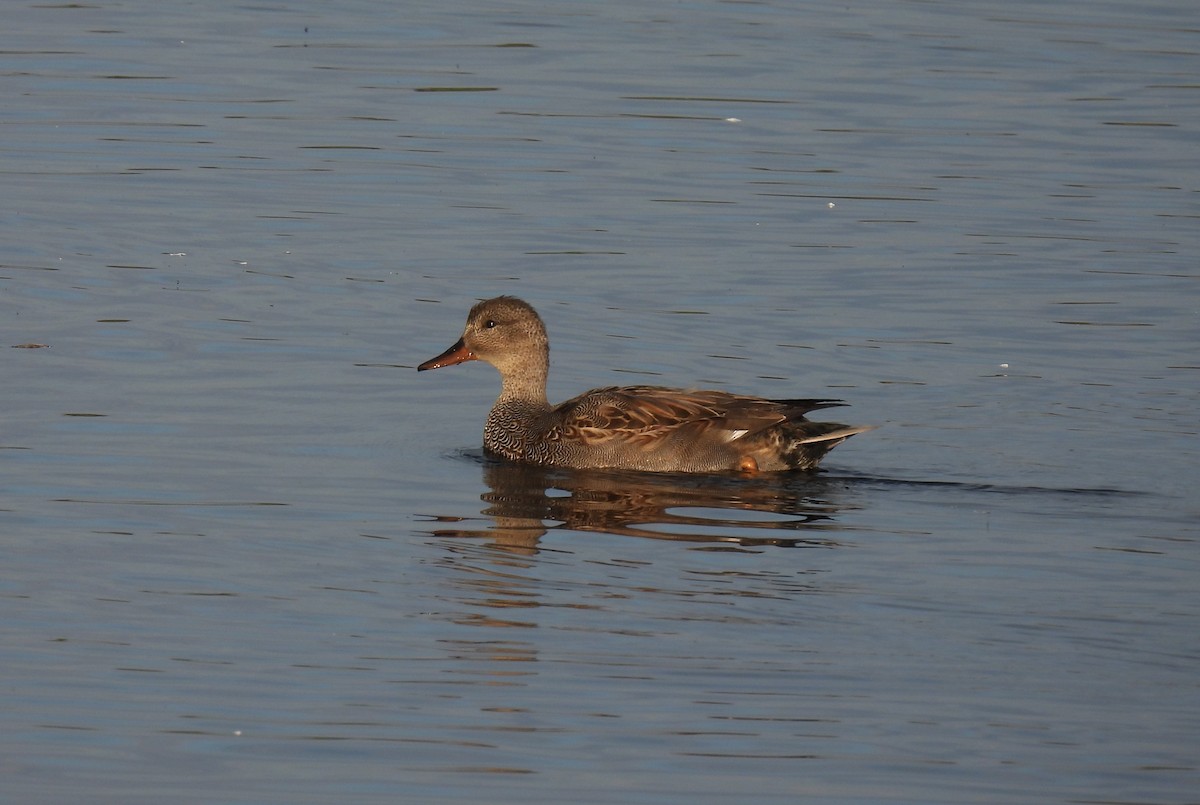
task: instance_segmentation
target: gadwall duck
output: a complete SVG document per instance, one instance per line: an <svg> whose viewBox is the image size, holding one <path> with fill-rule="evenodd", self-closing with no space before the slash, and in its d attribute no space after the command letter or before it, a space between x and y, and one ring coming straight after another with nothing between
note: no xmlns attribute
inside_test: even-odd
<svg viewBox="0 0 1200 805"><path fill-rule="evenodd" d="M828 451L852 435L872 428L806 420L804 413L845 404L838 400L814 399L770 400L713 390L691 391L652 386L609 387L592 390L553 407L547 400L546 388L549 365L549 341L541 318L527 302L508 295L480 302L470 310L462 337L444 353L417 366L420 372L474 360L489 362L501 373L502 389L484 427L484 449L507 459L554 466L693 473L735 471L747 473L813 469Z"/></svg>

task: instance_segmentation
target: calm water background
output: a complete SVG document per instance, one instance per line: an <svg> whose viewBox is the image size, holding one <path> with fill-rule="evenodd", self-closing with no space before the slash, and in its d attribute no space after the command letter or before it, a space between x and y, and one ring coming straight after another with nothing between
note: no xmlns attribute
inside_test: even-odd
<svg viewBox="0 0 1200 805"><path fill-rule="evenodd" d="M1200 801L1200 508L1195 499L1200 422L1200 83L1200 16L1193 2L586 3L524 2L206 4L134 0L85 4L9 4L0 38L0 325L2 332L0 655L0 778L10 802L1193 803ZM822 476L749 480L542 472L487 464L477 447L497 376L478 363L418 376L413 367L453 342L472 301L500 293L520 294L544 312L553 342L552 398L619 381L715 386L767 395L845 397L838 420L884 426L837 448Z"/></svg>

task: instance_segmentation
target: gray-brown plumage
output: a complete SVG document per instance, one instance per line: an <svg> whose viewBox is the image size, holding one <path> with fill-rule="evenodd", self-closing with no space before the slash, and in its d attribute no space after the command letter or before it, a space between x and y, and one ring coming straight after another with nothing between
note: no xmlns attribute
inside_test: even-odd
<svg viewBox="0 0 1200 805"><path fill-rule="evenodd" d="M546 398L549 363L548 339L541 319L531 306L516 297L503 296L477 303L471 310L461 339L443 353L417 367L421 371L481 359L498 368L503 388L484 426L484 448L502 457L544 465L670 472L768 471L813 469L829 450L851 436L872 428L806 420L804 413L845 403L821 399L770 400L711 390L692 391L651 386L597 388L553 407Z"/></svg>

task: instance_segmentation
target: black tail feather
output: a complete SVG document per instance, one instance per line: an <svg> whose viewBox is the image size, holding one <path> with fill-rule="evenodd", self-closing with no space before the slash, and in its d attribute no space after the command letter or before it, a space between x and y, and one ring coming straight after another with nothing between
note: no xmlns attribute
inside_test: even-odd
<svg viewBox="0 0 1200 805"><path fill-rule="evenodd" d="M811 411L834 407L839 407L848 405L844 401L835 399L783 399L771 401L784 407L789 418L803 415Z"/></svg>

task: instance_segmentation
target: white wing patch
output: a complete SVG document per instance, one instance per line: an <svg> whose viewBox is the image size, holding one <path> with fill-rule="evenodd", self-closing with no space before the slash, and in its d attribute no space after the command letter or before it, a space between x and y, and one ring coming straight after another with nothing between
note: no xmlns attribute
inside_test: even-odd
<svg viewBox="0 0 1200 805"><path fill-rule="evenodd" d="M728 432L726 437L727 441L731 442L736 440L740 438L745 435L749 431L746 429L737 429Z"/></svg>

